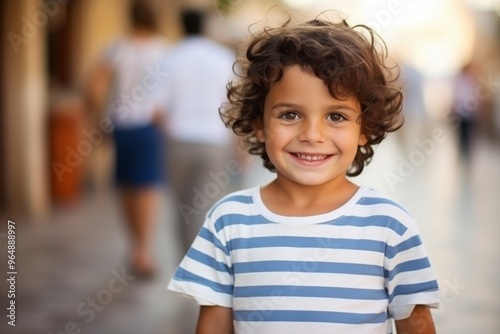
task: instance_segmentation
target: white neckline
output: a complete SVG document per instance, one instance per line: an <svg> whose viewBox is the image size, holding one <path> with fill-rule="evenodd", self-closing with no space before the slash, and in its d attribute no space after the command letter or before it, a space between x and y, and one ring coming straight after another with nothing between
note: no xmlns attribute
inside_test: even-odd
<svg viewBox="0 0 500 334"><path fill-rule="evenodd" d="M326 213L308 216L286 216L275 213L268 209L264 203L261 196L261 186L258 186L251 189L251 195L256 206L260 214L267 219L274 222L284 224L292 224L296 225L305 224L315 224L333 220L345 215L359 200L369 188L363 185L361 185L351 198L343 205L336 209Z"/></svg>

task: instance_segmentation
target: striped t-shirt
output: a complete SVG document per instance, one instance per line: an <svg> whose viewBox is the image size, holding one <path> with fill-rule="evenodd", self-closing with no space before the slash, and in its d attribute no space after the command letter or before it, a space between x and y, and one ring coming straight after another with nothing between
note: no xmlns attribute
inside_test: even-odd
<svg viewBox="0 0 500 334"><path fill-rule="evenodd" d="M202 305L219 305L233 309L235 334L317 333L392 333L391 318L400 319L408 317L414 305L421 304L437 307L439 300L438 285L413 218L396 202L367 187L361 187L347 203L332 212L306 217L292 217L278 215L268 210L262 201L259 186L228 195L217 203L208 214L202 229L168 285L168 289L194 298Z"/></svg>

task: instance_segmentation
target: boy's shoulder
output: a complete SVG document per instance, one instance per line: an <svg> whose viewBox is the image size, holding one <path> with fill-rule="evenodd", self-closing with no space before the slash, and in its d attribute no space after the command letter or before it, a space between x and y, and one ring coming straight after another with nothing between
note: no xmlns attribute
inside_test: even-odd
<svg viewBox="0 0 500 334"><path fill-rule="evenodd" d="M230 193L224 196L219 200L215 203L208 213L208 218L215 214L219 215L232 212L239 211L243 212L247 210L242 210L243 207L249 207L253 206L254 202L254 193L258 191L259 187L258 186L254 187L248 188Z"/></svg>
<svg viewBox="0 0 500 334"><path fill-rule="evenodd" d="M379 206L383 206L392 207L396 210L400 210L410 216L410 214L403 205L393 198L375 189L371 188L367 186L363 186L363 193L357 203L359 205L368 206L372 206L375 208Z"/></svg>
<svg viewBox="0 0 500 334"><path fill-rule="evenodd" d="M404 234L408 229L412 230L416 229L416 222L414 218L405 207L396 200L374 189L365 186L363 193L358 200L354 210L351 215L369 220L372 224L389 227L395 232L400 235Z"/></svg>

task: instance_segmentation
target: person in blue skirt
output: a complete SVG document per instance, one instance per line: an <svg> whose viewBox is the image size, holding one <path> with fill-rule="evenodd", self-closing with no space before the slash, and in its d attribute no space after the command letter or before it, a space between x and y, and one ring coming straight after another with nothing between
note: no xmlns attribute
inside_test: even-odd
<svg viewBox="0 0 500 334"><path fill-rule="evenodd" d="M136 1L132 4L130 12L131 30L127 35L113 43L107 48L96 72L90 81L89 96L98 105L104 94L108 99L107 117L112 124L115 149L115 180L120 192L124 216L129 228L132 245L129 260L130 269L139 277L150 277L155 270L151 247L151 240L162 188L160 186L164 178L163 157L163 144L164 140L161 128L164 113L157 100L158 92L166 79L159 66L169 47L169 43L157 32L154 11L146 2Z"/></svg>

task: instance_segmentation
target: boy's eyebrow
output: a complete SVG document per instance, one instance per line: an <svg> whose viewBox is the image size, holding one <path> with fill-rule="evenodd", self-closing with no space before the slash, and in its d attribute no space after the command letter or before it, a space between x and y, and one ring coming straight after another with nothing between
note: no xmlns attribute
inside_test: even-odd
<svg viewBox="0 0 500 334"><path fill-rule="evenodd" d="M271 110L273 110L279 108L296 108L301 106L298 104L288 103L284 102L280 102L272 106Z"/></svg>
<svg viewBox="0 0 500 334"><path fill-rule="evenodd" d="M339 103L337 104L327 106L325 109L343 109L356 113L358 112L358 109L354 108L347 104L341 102L343 101L339 101ZM298 108L302 106L299 104L290 103L286 102L281 102L276 104L271 107L271 111L280 108Z"/></svg>

